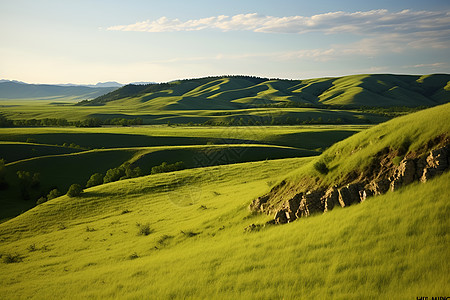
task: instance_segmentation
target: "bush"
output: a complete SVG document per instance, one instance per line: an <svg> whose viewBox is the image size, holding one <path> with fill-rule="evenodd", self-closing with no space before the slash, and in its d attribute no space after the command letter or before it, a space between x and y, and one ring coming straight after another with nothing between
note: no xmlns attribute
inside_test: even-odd
<svg viewBox="0 0 450 300"><path fill-rule="evenodd" d="M87 188L94 186L101 185L103 182L103 175L99 173L92 174L86 185Z"/></svg>
<svg viewBox="0 0 450 300"><path fill-rule="evenodd" d="M41 197L36 201L36 205L39 205L43 203L47 202L47 198L43 196Z"/></svg>
<svg viewBox="0 0 450 300"><path fill-rule="evenodd" d="M83 188L78 184L72 184L69 188L67 195L70 197L76 197L80 196L83 191Z"/></svg>
<svg viewBox="0 0 450 300"><path fill-rule="evenodd" d="M314 164L314 167L319 173L324 175L328 173L329 171L328 167L326 165L323 161L319 161Z"/></svg>
<svg viewBox="0 0 450 300"><path fill-rule="evenodd" d="M138 235L142 235L147 236L151 233L150 225L148 224L140 225L142 224L137 224L137 225L139 228Z"/></svg>
<svg viewBox="0 0 450 300"><path fill-rule="evenodd" d="M52 189L47 196L47 200L50 200L58 197L62 195L61 194L58 189Z"/></svg>
<svg viewBox="0 0 450 300"><path fill-rule="evenodd" d="M158 166L152 167L151 172L151 174L156 174L160 173L171 172L185 169L186 168L184 162L180 161L173 164L169 164L165 162Z"/></svg>
<svg viewBox="0 0 450 300"><path fill-rule="evenodd" d="M12 263L17 263L22 261L22 257L18 254L7 254L2 256L3 262L7 264Z"/></svg>

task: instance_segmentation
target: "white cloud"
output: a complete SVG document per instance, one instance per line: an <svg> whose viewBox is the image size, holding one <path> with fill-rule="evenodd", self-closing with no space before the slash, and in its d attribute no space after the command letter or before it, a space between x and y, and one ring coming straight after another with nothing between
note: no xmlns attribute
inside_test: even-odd
<svg viewBox="0 0 450 300"><path fill-rule="evenodd" d="M393 12L383 9L360 12L332 12L310 16L288 16L284 17L266 16L255 13L243 14L232 16L226 16L222 15L184 21L162 17L156 20L148 20L128 25L120 25L108 27L107 30L128 31L157 32L190 31L195 31L209 29L218 29L223 31L240 30L268 33L303 33L316 31L331 34L346 32L358 34L370 34L390 32L395 33L429 33L442 36L439 32L450 30L450 12L442 11L415 11L405 10L398 12Z"/></svg>

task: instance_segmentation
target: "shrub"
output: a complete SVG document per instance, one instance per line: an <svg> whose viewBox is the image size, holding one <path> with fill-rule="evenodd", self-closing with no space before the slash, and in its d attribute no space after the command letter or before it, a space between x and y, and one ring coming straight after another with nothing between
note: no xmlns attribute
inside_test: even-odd
<svg viewBox="0 0 450 300"><path fill-rule="evenodd" d="M80 196L83 191L83 188L78 184L72 184L69 188L67 195L70 197L76 197Z"/></svg>
<svg viewBox="0 0 450 300"><path fill-rule="evenodd" d="M17 263L22 261L22 257L18 254L7 254L2 256L3 262L7 264L12 263Z"/></svg>
<svg viewBox="0 0 450 300"><path fill-rule="evenodd" d="M50 200L58 197L62 195L61 194L58 189L52 189L47 196L47 200Z"/></svg>
<svg viewBox="0 0 450 300"><path fill-rule="evenodd" d="M27 248L27 249L29 252L33 252L37 250L38 250L35 244L30 244Z"/></svg>
<svg viewBox="0 0 450 300"><path fill-rule="evenodd" d="M324 175L328 173L329 171L328 167L326 165L323 161L319 161L314 164L314 167L319 173Z"/></svg>
<svg viewBox="0 0 450 300"><path fill-rule="evenodd" d="M169 164L165 162L158 166L152 167L151 172L151 174L155 174L169 172L185 169L185 165L184 162L180 161L173 164Z"/></svg>
<svg viewBox="0 0 450 300"><path fill-rule="evenodd" d="M138 235L142 235L147 236L151 233L150 225L148 224L140 225L142 224L137 224L138 228L139 226Z"/></svg>
<svg viewBox="0 0 450 300"><path fill-rule="evenodd" d="M40 197L36 202L36 205L39 205L46 202L47 200L48 199L44 196Z"/></svg>
<svg viewBox="0 0 450 300"><path fill-rule="evenodd" d="M193 237L201 233L198 232L188 231L181 231L181 233L187 237Z"/></svg>
<svg viewBox="0 0 450 300"><path fill-rule="evenodd" d="M86 185L87 188L94 186L101 185L103 182L103 175L99 173L92 174Z"/></svg>

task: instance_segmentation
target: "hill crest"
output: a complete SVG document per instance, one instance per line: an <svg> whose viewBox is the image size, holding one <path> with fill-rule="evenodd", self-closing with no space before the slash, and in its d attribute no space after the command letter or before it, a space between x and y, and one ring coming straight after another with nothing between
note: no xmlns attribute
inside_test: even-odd
<svg viewBox="0 0 450 300"><path fill-rule="evenodd" d="M293 107L318 106L345 107L360 106L375 107L400 106L433 106L448 102L450 98L450 74L412 75L368 74L366 75L355 75L332 78L324 78L301 80L273 79L248 76L222 76L172 81L167 83L136 85L130 84L90 101L83 101L79 105L106 105L123 104L167 110L194 109L237 109L270 106L289 106Z"/></svg>

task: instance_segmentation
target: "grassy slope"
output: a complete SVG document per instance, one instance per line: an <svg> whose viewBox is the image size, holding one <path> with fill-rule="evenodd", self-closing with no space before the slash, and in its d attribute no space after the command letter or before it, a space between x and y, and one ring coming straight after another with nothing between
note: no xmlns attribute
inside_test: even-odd
<svg viewBox="0 0 450 300"><path fill-rule="evenodd" d="M420 111L406 116L399 117L382 124L375 126L334 144L308 164L288 175L284 180L288 183L282 186L270 200L271 206L275 208L281 203L289 199L296 193L314 189L319 186L326 187L348 183L349 175L355 171L360 174L367 170L376 154L387 148L397 151L400 147L405 147L401 160L407 152L418 152L426 148L427 142L441 135L450 136L450 103ZM324 162L330 171L325 175L321 174L313 167L316 162Z"/></svg>
<svg viewBox="0 0 450 300"><path fill-rule="evenodd" d="M448 276L450 254L447 250L450 206L448 202L450 173L424 184L415 184L399 191L374 198L362 204L280 226L267 227L258 232L244 233L243 228L252 223L262 223L268 219L265 215L251 215L247 209L248 202L269 188L270 183L285 172L296 169L311 160L307 158L250 163L176 172L123 181L89 189L83 197L71 199L66 197L57 198L18 217L0 225L0 254L15 253L22 255L23 262L12 264L0 264L0 294L6 298L116 298L120 299L157 298L219 298L264 299L333 298L338 299L413 298L419 295L437 296L449 294ZM138 236L136 223L149 223L153 233L147 236ZM37 251L28 251L30 245L34 245ZM131 211L122 215L124 209Z"/></svg>

